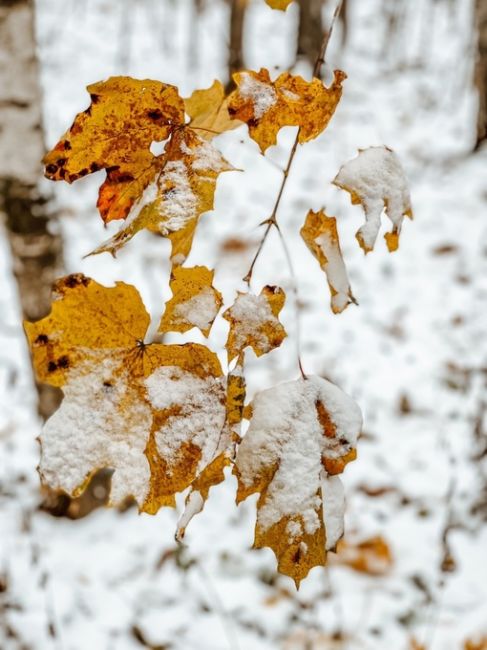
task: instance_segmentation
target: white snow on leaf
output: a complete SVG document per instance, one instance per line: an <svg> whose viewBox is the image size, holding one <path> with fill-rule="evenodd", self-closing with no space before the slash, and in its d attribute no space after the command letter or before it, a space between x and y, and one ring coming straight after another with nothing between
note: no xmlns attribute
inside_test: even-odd
<svg viewBox="0 0 487 650"><path fill-rule="evenodd" d="M356 195L364 207L366 222L357 232L357 238L365 252L373 251L381 223L380 219L383 209L393 224L393 233L400 234L402 223L405 215L411 216L411 205L409 188L407 178L397 155L391 150L384 146L378 146L359 151L358 156L343 165L334 180L334 184Z"/></svg>
<svg viewBox="0 0 487 650"><path fill-rule="evenodd" d="M329 232L324 232L315 239L315 243L319 246L327 260L323 267L330 285L335 293L332 293L331 300L332 310L336 313L342 312L350 303L351 289L345 264L339 248L337 240L332 239Z"/></svg>
<svg viewBox="0 0 487 650"><path fill-rule="evenodd" d="M103 352L105 359L95 363L91 361L72 369L63 390L64 399L60 407L45 424L40 438L42 451L39 469L44 482L53 489L59 489L75 496L77 488L83 485L87 477L99 468L110 468L114 470L111 485L111 502L115 504L122 502L127 496L133 496L142 506L148 490L150 474L149 464L144 453L150 430L152 418L149 406L141 400L135 388L130 385L128 375L120 373L119 363L109 357L109 352Z"/></svg>
<svg viewBox="0 0 487 650"><path fill-rule="evenodd" d="M256 295L249 293L239 294L234 303L228 311L233 318L238 322L238 327L235 327L235 347L242 350L249 338L254 338L259 348L266 352L270 351L271 345L268 338L261 330L264 323L268 323L278 325L279 321L273 314L268 301L264 295Z"/></svg>
<svg viewBox="0 0 487 650"><path fill-rule="evenodd" d="M180 148L184 154L194 157L191 164L192 169L197 172L204 171L210 171L218 173L228 170L228 164L223 157L219 150L210 142L198 137L199 143L197 147L190 147L182 140ZM217 179L209 178L207 179L216 182Z"/></svg>
<svg viewBox="0 0 487 650"><path fill-rule="evenodd" d="M253 104L254 119L261 119L273 105L277 103L277 94L272 86L252 77L249 73L242 73L241 76L242 81L239 85L239 94L245 99L251 100Z"/></svg>
<svg viewBox="0 0 487 650"><path fill-rule="evenodd" d="M198 471L210 464L219 445L226 418L224 378L211 377L201 378L176 366L167 366L156 369L145 381L149 400L153 408L161 410L179 406L177 414L169 417L164 424L155 434L156 443L159 454L165 459L169 467L176 459L183 443L191 443L202 450Z"/></svg>
<svg viewBox="0 0 487 650"><path fill-rule="evenodd" d="M343 484L339 476L325 476L322 482L323 516L326 533L326 551L334 550L336 545L343 535L344 530L345 497Z"/></svg>
<svg viewBox="0 0 487 650"><path fill-rule="evenodd" d="M321 457L336 458L346 455L355 446L362 422L361 412L355 401L330 382L319 377L314 376L282 384L257 394L252 404L253 413L249 428L238 450L236 464L240 481L249 488L267 468L276 466L276 471L269 485L265 500L258 510L257 523L265 531L285 517L292 518L287 527L290 542L304 532L314 534L320 526L319 514L322 503L320 496L321 478L325 474ZM316 405L321 402L337 430L334 438L325 436L319 420Z"/></svg>
<svg viewBox="0 0 487 650"><path fill-rule="evenodd" d="M186 167L183 161L178 160L176 161L170 161L166 164L163 172L158 182L163 197L156 200L161 216L160 230L162 234L166 234L180 230L185 227L190 220L197 216L197 208L198 200L191 188Z"/></svg>
<svg viewBox="0 0 487 650"><path fill-rule="evenodd" d="M218 312L218 306L215 300L214 291L209 287L205 287L200 293L186 301L177 305L174 310L174 318L178 321L189 323L203 331L207 330L213 322Z"/></svg>

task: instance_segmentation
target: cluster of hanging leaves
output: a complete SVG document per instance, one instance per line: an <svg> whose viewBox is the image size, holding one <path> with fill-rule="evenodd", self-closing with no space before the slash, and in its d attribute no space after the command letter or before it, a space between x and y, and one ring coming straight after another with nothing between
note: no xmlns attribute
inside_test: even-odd
<svg viewBox="0 0 487 650"><path fill-rule="evenodd" d="M212 486L224 480L225 468L231 465L238 480L237 503L258 492L255 546L273 548L281 571L299 583L314 566L325 564L327 551L335 549L343 533L343 491L338 476L354 458L362 421L358 405L337 387L320 377L304 377L258 393L250 404L245 404L244 360L249 347L258 357L279 347L287 334L279 319L286 297L281 287L265 286L259 294L241 291L225 310L211 268L184 266L201 215L212 210L218 175L234 169L212 142L216 136L244 124L263 154L275 141L282 126L298 126L298 144L314 139L326 128L340 100L345 73L337 70L330 86L284 72L275 80L264 70L236 73L235 90L226 96L220 81L184 100L174 86L156 81L117 77L88 86L91 102L44 160L47 178L71 183L91 173L106 171L96 204L104 223L121 220L120 230L92 253L115 253L143 228L164 236L172 241L170 292L157 332L187 332L196 327L207 338L218 313L230 324L226 345L228 369L225 373L216 354L203 344L170 345L145 339L151 320L135 287L121 283L108 288L78 273L58 280L50 314L38 322L25 324L38 380L62 388L65 400L41 432L40 476L45 484L74 496L81 494L95 472L104 467L113 469L110 500L113 505L133 497L141 511L154 514L163 506L175 506L175 495L186 490L186 508L178 523L177 538L181 539L191 518L202 509ZM389 250L396 250L404 215L412 216L406 182L396 155L384 147L374 147L343 166L334 182L364 206L366 222L356 235L365 253L373 249L383 208L394 226L386 238ZM336 218L309 210L300 234L326 275L334 314L343 311L354 299L342 255ZM285 9L290 2L267 0L273 8ZM151 150L154 142L165 143L159 156ZM249 420L248 431L242 439L241 420Z"/></svg>

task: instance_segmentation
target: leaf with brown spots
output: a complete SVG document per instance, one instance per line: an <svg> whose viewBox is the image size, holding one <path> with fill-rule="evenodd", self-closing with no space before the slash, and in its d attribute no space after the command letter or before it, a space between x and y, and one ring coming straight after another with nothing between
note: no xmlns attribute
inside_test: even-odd
<svg viewBox="0 0 487 650"><path fill-rule="evenodd" d="M234 471L238 479L237 504L253 493L259 493L254 545L257 549L268 545L274 552L278 560L278 570L294 579L297 585L314 566L324 565L326 561L326 549L336 544L337 536L332 524L328 539L323 512L322 479L343 470L346 463L355 458L355 446L362 422L360 410L353 399L343 393L338 387L318 376L282 384L257 394L252 403L253 411L248 431L238 449ZM333 521L332 513L325 511L325 521ZM327 507L325 499L325 508L337 508L333 499ZM324 483L326 491L334 484Z"/></svg>
<svg viewBox="0 0 487 650"><path fill-rule="evenodd" d="M200 217L203 213L213 209L216 182L220 173L234 169L211 143L201 138L189 129L182 129L174 132L167 144L155 179L146 189L120 230L109 240L94 250L92 254L110 251L113 255L141 230L146 229L168 237L172 244L171 260L174 266L182 264L190 252L196 227Z"/></svg>
<svg viewBox="0 0 487 650"><path fill-rule="evenodd" d="M167 303L158 331L163 332L175 331L183 333L195 327L199 328L204 335L208 336L215 318L222 305L222 296L213 286L214 271L202 266L192 267L193 268L175 267L172 272L170 284L173 296Z"/></svg>
<svg viewBox="0 0 487 650"><path fill-rule="evenodd" d="M228 99L225 95L223 84L219 81L215 80L211 87L201 90L195 90L190 97L184 100L186 113L190 116L191 120L188 126L194 130L203 139L209 140L222 133L237 128L243 123L238 120L233 119L229 116L228 109Z"/></svg>
<svg viewBox="0 0 487 650"><path fill-rule="evenodd" d="M262 69L258 72L252 71L238 72L233 75L237 88L229 98L228 110L231 116L248 124L250 137L257 142L263 153L270 146L276 144L278 131L285 126L299 126L298 142L303 143L315 138L326 128L340 100L342 92L342 82L347 76L340 70L335 70L333 83L328 89L319 79L314 78L309 82L298 76L291 75L288 71L283 73L273 82L267 69Z"/></svg>
<svg viewBox="0 0 487 650"><path fill-rule="evenodd" d="M101 215L105 222L126 217L134 203L154 176L157 168L157 157L150 152L152 142L165 140L176 126L182 126L185 120L183 99L179 95L176 87L153 80L139 80L128 77L111 77L106 81L93 84L87 88L91 98L91 106L77 115L72 125L54 148L44 158L46 176L52 180L64 180L70 183L88 174L105 169L108 175L100 190L98 205Z"/></svg>
<svg viewBox="0 0 487 650"><path fill-rule="evenodd" d="M259 296L249 293L239 293L234 303L222 316L231 323L226 346L229 362L241 354L246 347L251 346L257 356L264 354L279 346L287 335L284 328L278 319L279 314L284 305L285 299L285 293L281 288L273 286L265 286Z"/></svg>
<svg viewBox="0 0 487 650"><path fill-rule="evenodd" d="M347 272L340 248L339 238L335 218L329 217L321 210L315 213L311 209L307 215L305 222L300 231L301 236L312 253L317 259L322 269L326 274L331 296L331 308L334 313L341 313L351 302L355 302L349 283Z"/></svg>
<svg viewBox="0 0 487 650"><path fill-rule="evenodd" d="M389 252L397 251L399 244L399 238L404 217L413 218L408 182L404 171L397 155L385 145L359 150L359 155L342 166L333 183L351 194L351 204L362 204L365 214L365 224L356 232L356 237L365 254L373 250L381 224L381 216L383 209L393 225L392 230L384 235Z"/></svg>
<svg viewBox="0 0 487 650"><path fill-rule="evenodd" d="M38 322L24 323L38 380L63 388L64 399L60 408L47 422L40 437L42 451L39 471L45 484L74 496L81 493L94 473L101 468L114 469L111 487L111 503L119 503L129 496L134 497L142 511L154 513L163 505L175 505L174 493L196 485L204 500L211 485L224 476L215 470L215 463L220 463L220 445L226 430L226 388L217 356L206 347L198 344L170 345L143 342L150 320L136 288L123 283L107 288L80 274L63 278L55 285L55 297L50 314Z"/></svg>

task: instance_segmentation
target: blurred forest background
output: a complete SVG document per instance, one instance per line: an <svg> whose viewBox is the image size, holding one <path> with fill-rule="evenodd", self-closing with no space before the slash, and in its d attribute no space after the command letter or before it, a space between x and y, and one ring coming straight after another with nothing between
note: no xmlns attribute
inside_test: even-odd
<svg viewBox="0 0 487 650"><path fill-rule="evenodd" d="M315 569L298 594L290 580L277 575L270 551L251 551L255 502L234 506L235 485L232 477L212 491L207 507L188 532L186 549L175 546L172 535L176 514L170 511L140 518L130 503L121 511L104 510L111 472L98 473L81 499L41 491L35 469L38 459L37 434L62 397L56 389L35 385L21 326L22 317L34 321L49 312L51 283L59 274L81 271L106 284L118 279L136 284L156 321L169 294L167 242L144 232L114 260L105 255L81 259L107 235L95 210L98 179L89 177L70 187L43 180L41 158L88 103L85 85L112 75L152 78L177 85L185 96L219 78L231 88L231 74L239 69L268 67L272 74L289 69L308 78L336 4L330 0L298 0L284 13L273 11L261 0L0 0L0 607L0 647L9 650L161 649L200 650L320 650L324 649L487 650L487 172L487 0L344 0L326 58L325 83L337 66L348 73L344 97L327 132L299 151L280 216L298 276L304 367L337 382L359 401L366 418L357 461L346 471L347 531L342 548L326 570ZM265 160L241 128L218 138L225 157L245 174L225 174L218 188L214 214L203 217L190 263L216 267L216 284L229 302L254 253L260 224L272 206L295 133L287 127ZM342 164L363 147L385 143L398 153L410 177L415 221L406 224L400 250L391 257L382 246L364 260L353 237L362 215L330 182ZM325 205L349 243L343 247L359 306L337 317L328 312L326 283L298 236L306 211ZM266 359L249 359L249 393L294 377L295 304L284 313L290 340ZM278 240L270 238L256 272L257 282L290 285ZM226 326L218 323L210 341L221 346Z"/></svg>

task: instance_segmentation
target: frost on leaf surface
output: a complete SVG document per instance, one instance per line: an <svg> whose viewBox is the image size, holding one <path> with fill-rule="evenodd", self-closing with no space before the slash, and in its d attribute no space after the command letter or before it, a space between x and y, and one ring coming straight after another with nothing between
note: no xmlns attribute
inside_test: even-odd
<svg viewBox="0 0 487 650"><path fill-rule="evenodd" d="M326 275L331 295L331 308L334 313L340 313L354 300L349 282L346 268L341 251L335 217L328 217L322 209L316 213L310 210L300 233L306 244L319 263Z"/></svg>
<svg viewBox="0 0 487 650"><path fill-rule="evenodd" d="M199 90L195 90L190 97L184 100L186 113L191 117L190 122L188 126L197 132L200 137L204 139L209 140L226 131L234 129L238 127L242 124L239 120L233 119L229 116L228 109L228 99L225 95L223 84L216 79L210 88Z"/></svg>
<svg viewBox="0 0 487 650"><path fill-rule="evenodd" d="M93 251L93 255L107 251L113 254L143 228L168 237L172 244L172 263L178 265L182 264L190 252L195 231L199 218L203 213L213 209L216 181L221 172L234 170L213 145L189 129L185 129L175 132L166 145L164 154L159 157L159 168L154 180L146 189L139 200L133 207L122 227L112 238Z"/></svg>
<svg viewBox="0 0 487 650"><path fill-rule="evenodd" d="M99 191L98 207L105 222L126 217L134 203L138 199L157 171L158 159L150 151L151 142L165 140L175 126L185 124L184 103L176 87L152 80L139 80L128 77L113 77L105 81L92 84L87 88L92 101L88 109L77 115L72 125L57 144L44 158L46 176L53 180L64 180L70 183L88 174L105 169L106 179Z"/></svg>
<svg viewBox="0 0 487 650"><path fill-rule="evenodd" d="M340 100L342 91L342 81L347 77L341 70L335 70L333 83L328 89L317 77L309 82L299 76L294 76L287 72L282 74L273 82L267 69L262 69L258 72L252 71L239 72L233 75L237 88L230 97L228 107L230 115L248 124L250 137L257 142L263 153L270 146L276 144L278 131L285 126L299 126L299 142L304 143L318 136L327 126Z"/></svg>
<svg viewBox="0 0 487 650"><path fill-rule="evenodd" d="M208 336L215 318L222 305L221 293L212 286L214 271L202 266L188 268L182 267L175 267L172 272L170 284L173 295L172 299L168 301L159 328L160 332L174 331L179 332L185 332L195 327L199 328L205 336Z"/></svg>
<svg viewBox="0 0 487 650"><path fill-rule="evenodd" d="M107 288L78 273L58 280L50 314L40 321L24 324L39 381L63 388L64 399L58 411L46 422L41 437L40 477L50 487L75 495L82 492L92 474L104 467L113 469L111 503L118 503L128 496L135 497L141 510L154 514L161 505L174 505L175 493L197 484L217 457L226 419L226 388L217 356L204 346L196 344L170 345L144 343L149 317L136 289L123 283ZM222 478L214 472L205 477L205 499L211 485Z"/></svg>
<svg viewBox="0 0 487 650"><path fill-rule="evenodd" d="M399 238L403 220L405 216L412 218L412 212L409 188L407 178L397 155L391 150L383 145L360 150L358 156L342 166L333 183L339 187L350 192L352 204L362 204L366 219L365 223L356 233L357 239L365 254L373 250L381 224L381 216L383 209L393 224L392 231L384 235L389 252L396 251L399 245Z"/></svg>
<svg viewBox="0 0 487 650"><path fill-rule="evenodd" d="M328 482L322 483L322 478L342 472L348 462L355 459L355 449L362 422L361 412L354 400L328 381L317 376L282 384L257 394L252 403L253 412L248 431L239 447L234 468L238 479L237 503L256 492L260 493L258 502L254 544L256 548L268 546L276 553L279 571L293 578L298 585L312 567L326 564L327 533L323 517L323 489L328 490ZM331 544L335 545L341 531L337 532L343 509L343 501L337 496L336 484L332 484L325 519L329 523ZM339 511L332 513L333 507Z"/></svg>
<svg viewBox="0 0 487 650"><path fill-rule="evenodd" d="M265 286L259 295L239 292L234 304L222 316L231 323L226 346L229 362L241 354L246 347L251 346L257 356L264 354L281 345L286 335L284 328L277 318L285 302L285 293L281 288L273 286Z"/></svg>

